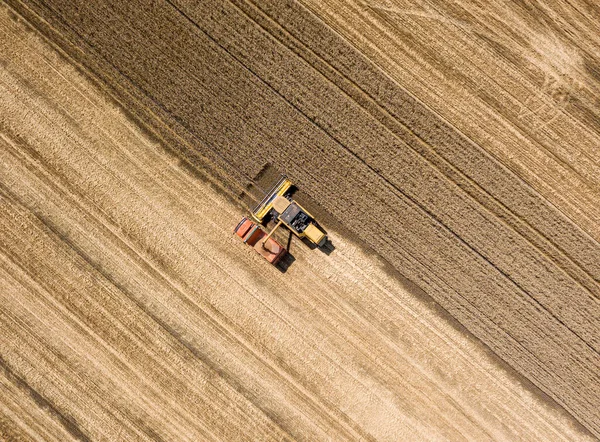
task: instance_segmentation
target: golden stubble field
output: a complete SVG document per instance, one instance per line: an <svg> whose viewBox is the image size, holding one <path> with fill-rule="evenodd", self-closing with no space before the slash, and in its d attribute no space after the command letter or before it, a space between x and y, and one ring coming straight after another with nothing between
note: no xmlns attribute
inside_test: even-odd
<svg viewBox="0 0 600 442"><path fill-rule="evenodd" d="M203 439L220 438L373 439L582 439L590 436L534 384L597 435L600 361L598 356L600 251L595 225L594 119L567 107L538 127L541 109L521 118L501 109L510 102L495 90L496 101L461 96L481 89L486 75L470 73L465 59L488 66L489 52L448 57L457 67L429 63L414 81L385 59L402 60L405 35L396 35L398 5L353 9L351 2L323 11L316 4L229 2L53 2L13 1L3 9L2 72L2 275L4 287L2 360L6 395L0 427L8 437ZM287 172L322 212L344 228L332 234L336 249L330 256L294 246L296 260L284 275L271 268L235 241L230 231L243 212L234 198L267 167ZM425 51L437 55L456 47L462 31L442 47L433 30L406 51L425 64ZM546 167L557 155L540 148L542 141L575 156L557 161L573 175ZM536 71L527 82L512 80L542 94ZM58 45L70 61L40 40L42 34ZM523 145L508 138L519 123ZM413 21L427 19L428 10L407 15ZM582 125L580 151L571 149ZM515 73L502 64L498 69L508 79ZM505 132L481 116L513 128ZM141 131L131 116L153 131ZM457 322L430 301L435 299ZM378 253L365 255L364 246Z"/></svg>
<svg viewBox="0 0 600 442"><path fill-rule="evenodd" d="M294 243L295 261L284 275L267 265L231 235L231 229L243 212L208 182L188 173L176 158L132 123L123 112L32 30L10 18L6 7L1 11L3 72L1 77L2 123L0 277L2 281L1 336L2 390L0 433L4 438L85 439L256 439L450 438L454 439L581 438L584 434L565 413L514 374L478 342L470 338L439 313L415 287L389 276L375 257L368 256L345 238L330 232L337 249L329 256Z"/></svg>

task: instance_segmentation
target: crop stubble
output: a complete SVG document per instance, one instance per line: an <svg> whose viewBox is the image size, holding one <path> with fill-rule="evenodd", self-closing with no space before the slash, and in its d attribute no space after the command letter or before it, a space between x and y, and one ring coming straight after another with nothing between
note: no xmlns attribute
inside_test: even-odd
<svg viewBox="0 0 600 442"><path fill-rule="evenodd" d="M449 3L433 2L341 2L325 7L317 2L306 1L307 5L348 38L388 74L524 179L595 238L599 240L598 217L598 143L600 135L597 116L598 74L597 12L592 5L554 1L527 5L495 3L483 8L470 1Z"/></svg>
<svg viewBox="0 0 600 442"><path fill-rule="evenodd" d="M107 84L136 115L154 127L192 162L213 163L233 180L250 181L267 162L288 173L320 205L408 277L419 284L467 328L597 434L600 360L598 356L600 248L597 242L474 143L413 98L351 46L296 3L201 2L101 3L11 1L15 8Z"/></svg>
<svg viewBox="0 0 600 442"><path fill-rule="evenodd" d="M290 268L284 278L231 236L230 228L241 212L207 184L180 167L178 158L163 152L77 72L22 25L1 16L3 66L0 89L3 111L0 158L0 278L3 287L1 317L0 433L4 438L85 439L286 439L435 437L450 438L586 438L559 407L553 407L534 389L526 387L479 343L464 335L379 268L377 262L331 231L338 248L330 257L293 247L299 264Z"/></svg>

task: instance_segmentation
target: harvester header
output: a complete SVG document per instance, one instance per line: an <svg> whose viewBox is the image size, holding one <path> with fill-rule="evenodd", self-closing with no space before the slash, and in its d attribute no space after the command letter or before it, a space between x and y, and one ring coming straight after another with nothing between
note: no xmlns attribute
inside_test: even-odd
<svg viewBox="0 0 600 442"><path fill-rule="evenodd" d="M262 223L265 217L268 215L272 208L274 199L278 196L284 197L286 195L290 194L293 184L285 175L282 175L276 183L271 188L257 206L255 207L251 213L251 217L258 223Z"/></svg>

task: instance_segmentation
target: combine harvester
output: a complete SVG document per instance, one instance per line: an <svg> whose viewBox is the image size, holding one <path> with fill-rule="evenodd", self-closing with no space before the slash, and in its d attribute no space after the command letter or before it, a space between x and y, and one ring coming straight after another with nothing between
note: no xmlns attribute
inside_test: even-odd
<svg viewBox="0 0 600 442"><path fill-rule="evenodd" d="M251 213L250 217L244 217L237 226L234 231L241 239L274 266L288 251L271 236L281 225L300 238L304 238L319 247L323 246L327 240L327 236L318 226L312 215L291 198L293 184L284 174ZM263 228L271 220L277 223L268 234Z"/></svg>

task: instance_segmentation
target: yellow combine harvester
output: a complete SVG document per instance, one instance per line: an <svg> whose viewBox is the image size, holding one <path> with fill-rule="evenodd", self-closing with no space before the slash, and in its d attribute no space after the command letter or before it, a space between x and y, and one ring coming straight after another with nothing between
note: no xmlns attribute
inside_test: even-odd
<svg viewBox="0 0 600 442"><path fill-rule="evenodd" d="M318 226L313 216L301 206L291 199L291 191L293 184L286 176L282 176L250 214L250 219L244 217L236 228L234 232L243 239L245 243L252 246L271 263L276 264L286 251L279 243L272 238L273 233L281 226L287 227L292 233L300 238L304 238L319 247L323 246L327 240L327 236ZM276 226L267 234L260 228L269 220L276 222Z"/></svg>

